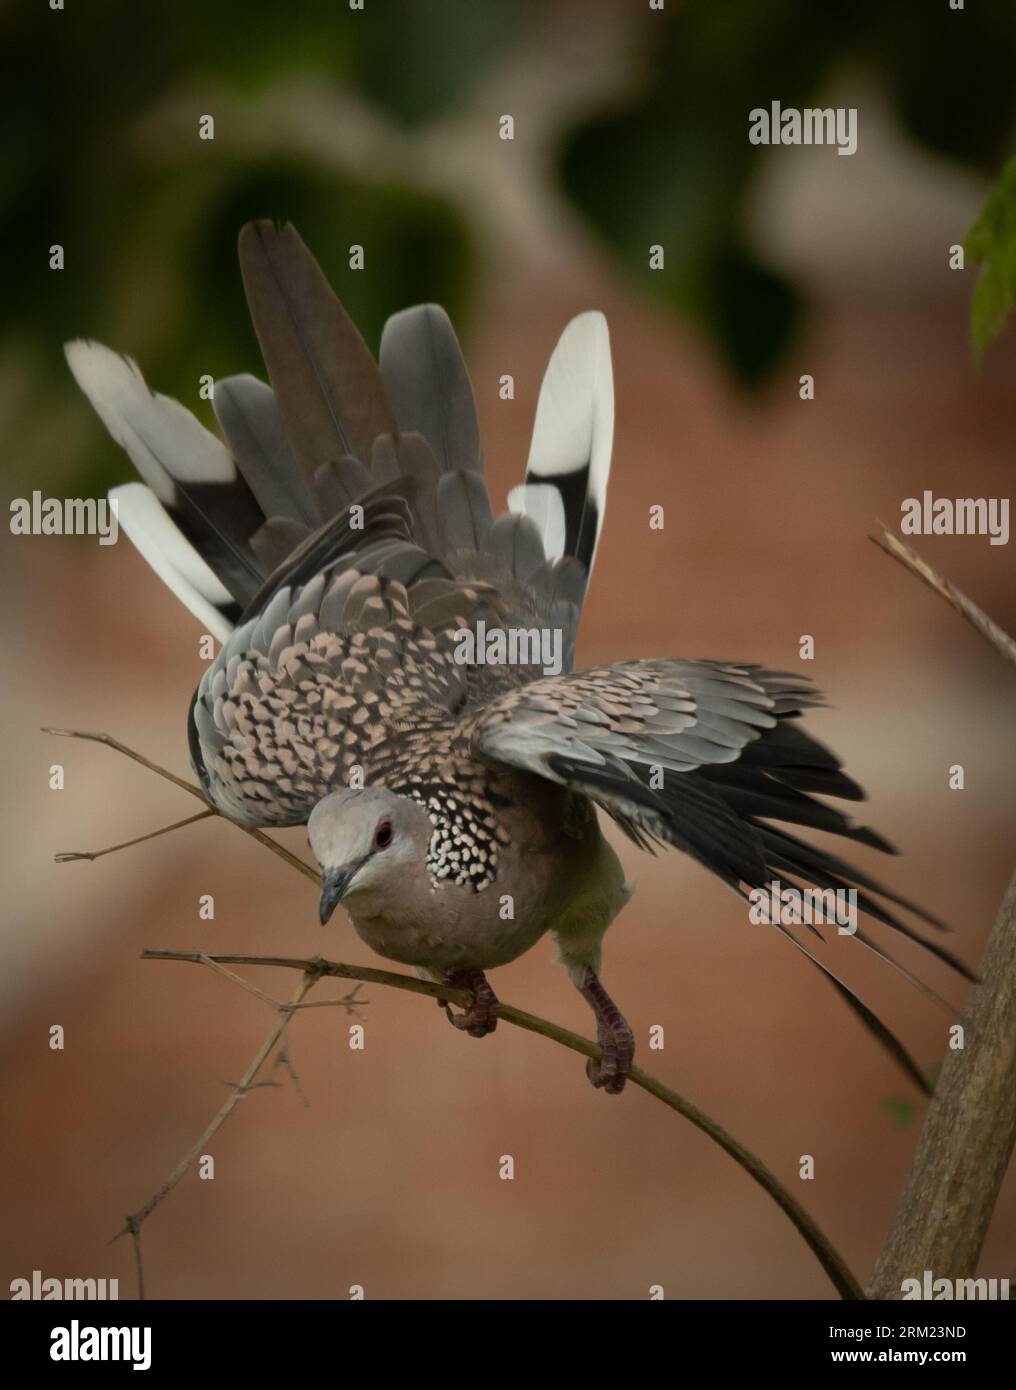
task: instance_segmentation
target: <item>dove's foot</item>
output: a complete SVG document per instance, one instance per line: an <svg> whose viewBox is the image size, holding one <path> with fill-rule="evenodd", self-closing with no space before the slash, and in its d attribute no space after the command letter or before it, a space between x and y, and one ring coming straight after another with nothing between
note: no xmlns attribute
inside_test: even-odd
<svg viewBox="0 0 1016 1390"><path fill-rule="evenodd" d="M458 970L445 973L445 982L454 987L468 989L473 993L474 1003L465 1013L454 1014L446 1002L439 1000L453 1026L467 1032L474 1037L484 1037L496 1029L499 1002L483 972L479 970Z"/></svg>
<svg viewBox="0 0 1016 1390"><path fill-rule="evenodd" d="M587 1075L594 1087L602 1088L609 1094L619 1094L624 1088L634 1060L635 1044L631 1028L600 982L594 971L588 969L580 991L593 1008L597 1023L597 1040L603 1055L600 1059L588 1058L586 1065Z"/></svg>

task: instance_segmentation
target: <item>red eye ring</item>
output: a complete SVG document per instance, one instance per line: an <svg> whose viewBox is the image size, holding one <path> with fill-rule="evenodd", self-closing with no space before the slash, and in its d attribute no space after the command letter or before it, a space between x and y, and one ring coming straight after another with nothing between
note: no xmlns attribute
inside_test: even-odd
<svg viewBox="0 0 1016 1390"><path fill-rule="evenodd" d="M393 828L390 820L386 818L380 821L375 829L374 836L373 845L376 850L384 850L389 846L393 838Z"/></svg>

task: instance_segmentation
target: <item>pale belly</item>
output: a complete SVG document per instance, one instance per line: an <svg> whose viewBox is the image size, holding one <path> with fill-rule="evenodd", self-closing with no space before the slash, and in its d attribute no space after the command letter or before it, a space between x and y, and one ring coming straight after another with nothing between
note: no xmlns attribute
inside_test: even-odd
<svg viewBox="0 0 1016 1390"><path fill-rule="evenodd" d="M409 965L429 967L446 971L456 969L489 969L506 964L525 953L542 937L553 923L541 914L527 914L524 919L501 919L496 895L490 891L491 909L485 914L464 914L465 920L443 923L439 931L424 925L417 927L397 926L377 917L353 917L353 925L361 939L374 951L385 958Z"/></svg>
<svg viewBox="0 0 1016 1390"><path fill-rule="evenodd" d="M486 970L509 963L528 951L546 932L555 932L567 963L569 941L586 957L597 952L600 938L629 896L619 862L592 822L593 831L569 864L562 865L560 858L536 854L524 857L507 880L517 886L512 898L497 881L479 893L452 885L436 887L421 920L406 917L399 911L371 914L367 905L347 904L357 934L373 951L390 960L439 972L460 969Z"/></svg>

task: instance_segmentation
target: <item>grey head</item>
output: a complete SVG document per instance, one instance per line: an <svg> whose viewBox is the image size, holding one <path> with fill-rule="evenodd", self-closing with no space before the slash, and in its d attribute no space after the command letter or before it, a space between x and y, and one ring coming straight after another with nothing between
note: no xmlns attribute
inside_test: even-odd
<svg viewBox="0 0 1016 1390"><path fill-rule="evenodd" d="M433 825L418 802L380 787L360 789L342 789L329 794L316 804L308 822L308 837L322 874L320 920L325 925L341 901L353 912L373 916L397 915L398 905L428 884L426 861Z"/></svg>

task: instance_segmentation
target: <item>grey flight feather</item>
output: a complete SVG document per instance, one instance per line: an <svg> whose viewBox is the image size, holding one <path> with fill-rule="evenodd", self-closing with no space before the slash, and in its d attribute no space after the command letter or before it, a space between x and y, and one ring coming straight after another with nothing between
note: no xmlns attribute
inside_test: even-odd
<svg viewBox="0 0 1016 1390"><path fill-rule="evenodd" d="M459 344L447 314L440 306L429 304L409 308L389 318L384 327L379 354L380 371L401 430L418 432L427 440L443 472L461 469L483 470L479 431L472 389Z"/></svg>
<svg viewBox="0 0 1016 1390"><path fill-rule="evenodd" d="M483 553L487 550L492 524L492 513L484 479L481 475L469 470L458 470L442 474L437 484L437 505L446 551L467 550Z"/></svg>
<svg viewBox="0 0 1016 1390"><path fill-rule="evenodd" d="M271 221L263 220L245 225L239 237L240 264L251 314L291 444L310 486L318 466L348 453L364 462L369 459L374 439L380 434L398 431L374 358L308 250L291 224L278 229Z"/></svg>
<svg viewBox="0 0 1016 1390"><path fill-rule="evenodd" d="M295 466L285 428L273 391L267 384L248 374L240 374L215 382L212 407L238 465L266 518L286 517L312 527L319 525L323 518L301 473Z"/></svg>
<svg viewBox="0 0 1016 1390"><path fill-rule="evenodd" d="M529 516L504 513L494 521L489 534L490 551L500 560L507 573L512 574L517 581L525 582L545 564L544 548L539 528Z"/></svg>

